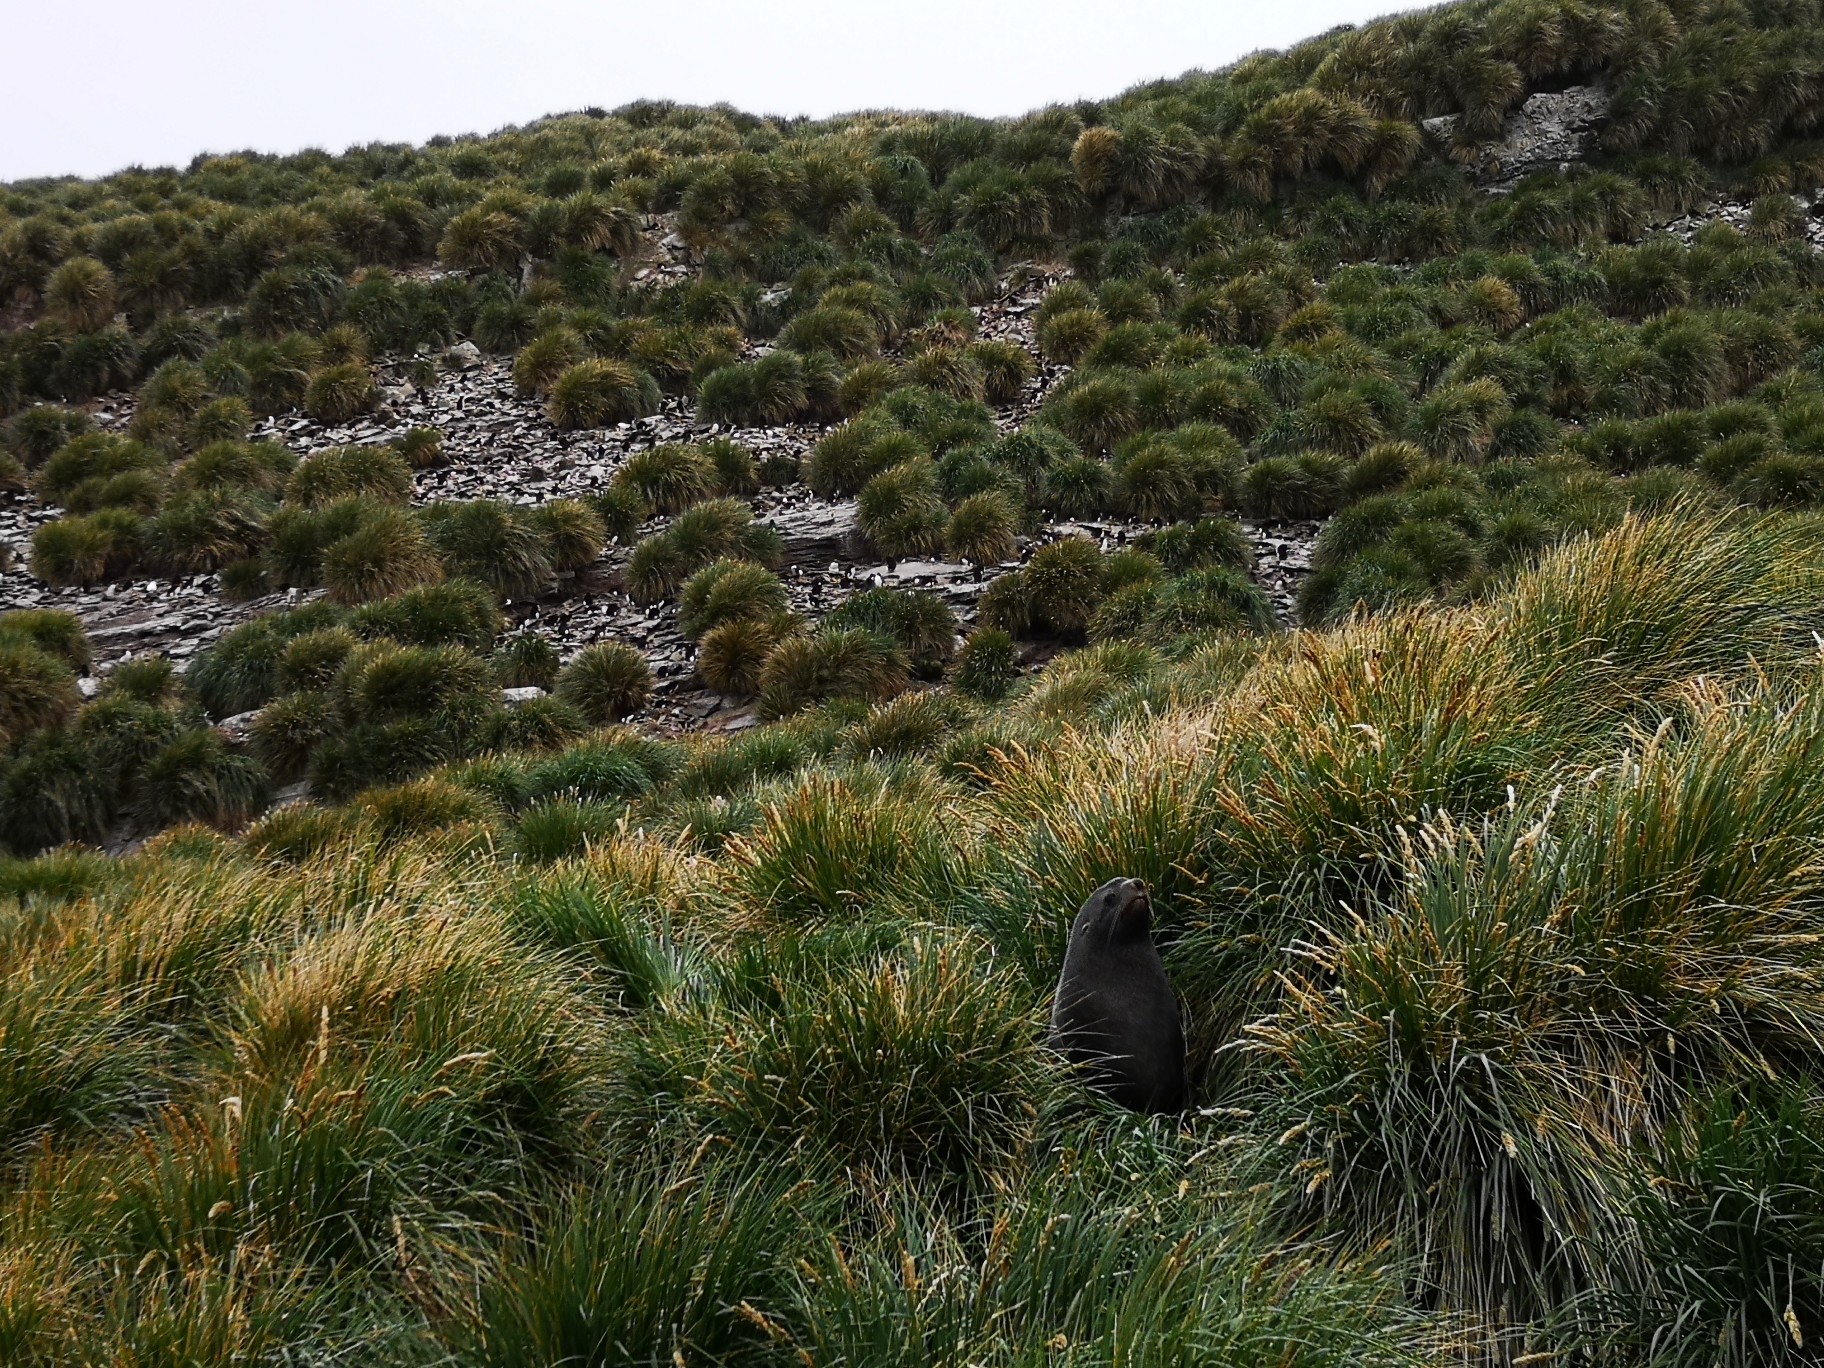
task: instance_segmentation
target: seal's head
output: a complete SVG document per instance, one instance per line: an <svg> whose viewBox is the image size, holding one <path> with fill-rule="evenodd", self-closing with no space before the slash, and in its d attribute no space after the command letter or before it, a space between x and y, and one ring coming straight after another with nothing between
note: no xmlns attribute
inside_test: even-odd
<svg viewBox="0 0 1824 1368"><path fill-rule="evenodd" d="M1152 927L1152 912L1150 896L1144 881L1119 877L1103 885L1090 897L1083 910L1092 914L1089 920L1106 942L1113 943L1143 939L1149 935Z"/></svg>

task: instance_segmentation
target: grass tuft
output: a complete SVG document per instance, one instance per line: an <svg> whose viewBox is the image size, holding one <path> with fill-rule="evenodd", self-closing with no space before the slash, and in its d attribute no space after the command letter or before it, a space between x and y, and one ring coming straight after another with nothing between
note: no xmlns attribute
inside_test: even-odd
<svg viewBox="0 0 1824 1368"><path fill-rule="evenodd" d="M556 697L578 709L591 724L599 725L619 721L640 710L652 690L653 675L644 655L635 648L619 643L605 643L587 647L559 670L555 686Z"/></svg>

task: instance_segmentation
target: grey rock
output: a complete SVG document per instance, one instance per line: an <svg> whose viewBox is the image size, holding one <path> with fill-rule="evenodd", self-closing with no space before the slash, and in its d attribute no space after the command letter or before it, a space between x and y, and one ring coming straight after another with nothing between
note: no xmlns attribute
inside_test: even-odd
<svg viewBox="0 0 1824 1368"><path fill-rule="evenodd" d="M1540 92L1529 97L1506 116L1500 138L1473 146L1467 163L1475 182L1489 189L1505 189L1530 172L1582 161L1594 147L1594 139L1608 110L1608 95L1597 86L1575 86L1559 92ZM1447 148L1454 149L1462 116L1446 115L1421 121L1425 132Z"/></svg>
<svg viewBox="0 0 1824 1368"><path fill-rule="evenodd" d="M831 504L815 503L775 514L770 520L785 541L788 563L795 565L821 564L848 553L857 530L857 504L853 501Z"/></svg>
<svg viewBox="0 0 1824 1368"><path fill-rule="evenodd" d="M237 745L244 744L250 737L254 726L262 714L263 710L255 709L228 717L217 724L216 729L231 744Z"/></svg>
<svg viewBox="0 0 1824 1368"><path fill-rule="evenodd" d="M280 788L274 793L271 809L275 810L307 803L309 799L308 782L300 781Z"/></svg>

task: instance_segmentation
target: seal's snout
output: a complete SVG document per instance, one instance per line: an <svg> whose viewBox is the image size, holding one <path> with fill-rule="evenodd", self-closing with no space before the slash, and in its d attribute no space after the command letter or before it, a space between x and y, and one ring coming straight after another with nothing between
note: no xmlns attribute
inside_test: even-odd
<svg viewBox="0 0 1824 1368"><path fill-rule="evenodd" d="M1126 884L1120 915L1124 922L1150 927L1151 917L1151 904L1150 895L1144 882L1137 879L1129 879Z"/></svg>

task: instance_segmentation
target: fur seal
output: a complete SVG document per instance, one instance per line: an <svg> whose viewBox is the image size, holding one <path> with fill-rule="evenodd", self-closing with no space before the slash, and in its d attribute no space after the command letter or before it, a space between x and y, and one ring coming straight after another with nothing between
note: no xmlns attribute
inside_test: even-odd
<svg viewBox="0 0 1824 1368"><path fill-rule="evenodd" d="M1076 1064L1087 1066L1093 1086L1127 1109L1147 1113L1182 1112L1188 1103L1185 1043L1177 1000L1152 936L1151 901L1143 881L1117 878L1103 885L1085 901L1074 921L1054 1001L1048 1044Z"/></svg>

